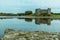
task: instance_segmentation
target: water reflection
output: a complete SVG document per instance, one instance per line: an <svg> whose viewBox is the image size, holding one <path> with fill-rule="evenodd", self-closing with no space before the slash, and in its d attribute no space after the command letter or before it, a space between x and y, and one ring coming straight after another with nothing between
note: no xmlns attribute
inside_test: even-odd
<svg viewBox="0 0 60 40"><path fill-rule="evenodd" d="M8 28L19 30L28 31L42 31L55 32L60 32L60 19L56 18L58 19L45 18L34 18L36 19L28 18L23 19L25 18L15 18L11 19L13 18L8 19L8 18L5 19L1 18L0 21L0 37L3 36L5 29ZM53 21L52 22L52 20L53 20ZM36 26L36 24L37 24L37 25ZM42 25L41 26L41 24L42 24ZM46 24L48 25L45 25Z"/></svg>
<svg viewBox="0 0 60 40"><path fill-rule="evenodd" d="M50 25L51 23L51 18L35 18L34 21L35 19L35 24L41 25L39 24L45 24ZM29 18L25 18L25 21L28 22L32 22L33 19Z"/></svg>
<svg viewBox="0 0 60 40"><path fill-rule="evenodd" d="M36 18L35 20L35 24L45 24L50 25L51 23L51 19L49 18Z"/></svg>
<svg viewBox="0 0 60 40"><path fill-rule="evenodd" d="M34 21L35 19L35 24L40 25L41 24L45 24L50 25L52 20L54 19L48 18L35 18ZM21 19L25 19L26 22L32 22L33 19L31 18L17 18L20 20ZM4 18L0 18L2 21L3 19ZM7 17L6 19L8 19ZM55 18L55 20L56 20L56 19Z"/></svg>
<svg viewBox="0 0 60 40"><path fill-rule="evenodd" d="M23 19L27 22L32 22L34 19L34 23L38 25L43 24L51 25L51 21L54 20L60 20L60 19L56 18L57 19L47 18L33 18L35 19L29 18L16 18L20 20L21 19ZM15 19L13 18L0 18L0 20L7 19Z"/></svg>
<svg viewBox="0 0 60 40"><path fill-rule="evenodd" d="M32 18L25 18L25 21L28 22L32 22Z"/></svg>

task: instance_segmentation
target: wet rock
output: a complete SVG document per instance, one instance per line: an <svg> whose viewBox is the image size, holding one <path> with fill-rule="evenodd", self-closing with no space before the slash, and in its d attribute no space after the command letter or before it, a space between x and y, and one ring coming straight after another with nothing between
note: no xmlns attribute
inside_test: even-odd
<svg viewBox="0 0 60 40"><path fill-rule="evenodd" d="M22 31L10 29L6 30L6 31L4 35L2 39L1 37L1 40L60 40L60 33L53 32L55 33L50 32L40 31Z"/></svg>

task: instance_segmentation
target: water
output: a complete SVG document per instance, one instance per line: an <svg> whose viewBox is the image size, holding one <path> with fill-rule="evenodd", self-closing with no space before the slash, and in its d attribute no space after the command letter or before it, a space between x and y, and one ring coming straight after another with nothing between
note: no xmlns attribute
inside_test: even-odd
<svg viewBox="0 0 60 40"><path fill-rule="evenodd" d="M54 32L60 32L60 19L56 18L58 19L45 18L38 18L32 19L30 18L26 19L28 18L23 19L22 17L22 19L18 18L11 18L9 19L0 19L0 37L2 37L4 33L4 31L7 29L5 28L9 28L17 30L30 31L41 31Z"/></svg>

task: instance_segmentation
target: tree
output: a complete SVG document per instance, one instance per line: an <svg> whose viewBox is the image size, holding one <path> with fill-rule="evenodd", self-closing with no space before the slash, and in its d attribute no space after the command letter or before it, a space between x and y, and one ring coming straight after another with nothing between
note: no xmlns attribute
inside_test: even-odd
<svg viewBox="0 0 60 40"><path fill-rule="evenodd" d="M32 14L32 11L27 11L26 10L25 15L29 15Z"/></svg>

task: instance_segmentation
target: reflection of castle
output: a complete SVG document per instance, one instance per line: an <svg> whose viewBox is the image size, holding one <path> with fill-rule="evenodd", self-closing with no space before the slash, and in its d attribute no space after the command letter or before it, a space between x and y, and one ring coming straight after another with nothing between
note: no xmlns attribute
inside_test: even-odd
<svg viewBox="0 0 60 40"><path fill-rule="evenodd" d="M49 18L35 18L35 24L45 24L50 25L51 23L51 19ZM32 22L32 18L25 18L25 21L30 22Z"/></svg>
<svg viewBox="0 0 60 40"><path fill-rule="evenodd" d="M45 18L36 18L35 20L35 24L45 24L50 25L51 23L51 19Z"/></svg>

